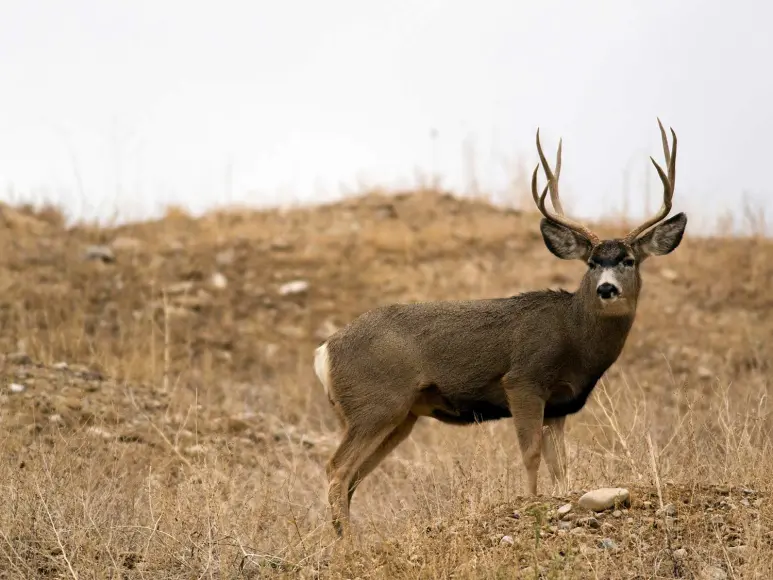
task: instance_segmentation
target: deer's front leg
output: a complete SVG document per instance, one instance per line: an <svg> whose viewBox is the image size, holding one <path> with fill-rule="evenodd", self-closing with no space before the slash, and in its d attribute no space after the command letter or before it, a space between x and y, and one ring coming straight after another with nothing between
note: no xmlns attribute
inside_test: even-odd
<svg viewBox="0 0 773 580"><path fill-rule="evenodd" d="M528 491L531 495L537 495L537 483L541 454L542 429L545 403L538 390L531 385L519 382L515 384L504 383L509 406L514 420L523 462L527 473Z"/></svg>
<svg viewBox="0 0 773 580"><path fill-rule="evenodd" d="M552 418L544 418L541 443L542 447L542 454L547 464L555 490L560 495L565 495L568 491L568 479L567 464L564 431L566 417L556 417Z"/></svg>

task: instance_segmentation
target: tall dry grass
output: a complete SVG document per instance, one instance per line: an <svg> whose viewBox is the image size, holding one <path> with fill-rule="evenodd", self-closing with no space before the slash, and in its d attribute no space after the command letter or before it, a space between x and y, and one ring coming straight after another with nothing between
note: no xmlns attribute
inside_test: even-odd
<svg viewBox="0 0 773 580"><path fill-rule="evenodd" d="M391 301L505 295L531 288L574 285L583 269L551 258L542 245L533 216L430 192L395 197L371 196L328 207L276 212L214 214L195 221L180 213L156 222L113 229L74 228L28 213L29 222L0 234L9 250L0 261L0 344L4 353L0 402L0 578L518 578L646 578L699 577L717 567L733 578L771 578L770 425L768 405L773 247L767 239L687 239L677 252L645 267L645 290L637 322L623 356L599 386L587 408L569 421L571 497L524 498L523 469L510 421L458 429L426 421L359 487L351 509L356 535L350 543L336 543L328 519L324 465L337 442L336 423L311 369L311 351L329 329L378 304ZM628 486L633 504L621 514L599 516L599 527L559 532L554 509L583 490L605 485ZM88 243L113 243L115 263L84 261L80 255ZM276 288L293 278L310 281L307 294L281 297ZM211 285L212 273L221 272L229 282L223 290ZM674 519L657 511L673 503Z"/></svg>

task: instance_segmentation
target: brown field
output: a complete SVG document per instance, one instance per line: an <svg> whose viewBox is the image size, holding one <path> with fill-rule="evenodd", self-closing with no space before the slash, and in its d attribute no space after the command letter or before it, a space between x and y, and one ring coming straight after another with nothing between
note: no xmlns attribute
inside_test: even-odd
<svg viewBox="0 0 773 580"><path fill-rule="evenodd" d="M511 421L462 428L421 420L411 437L364 482L353 499L353 541L338 544L328 520L324 466L337 441L337 423L312 369L312 350L332 330L374 306L395 301L502 296L545 287L574 287L585 267L553 258L542 244L537 217L431 191L388 197L373 194L334 205L285 211L213 213L197 220L172 211L163 220L114 228L64 227L59 213L0 207L0 536L0 578L538 578L773 578L773 455L769 399L773 329L773 241L762 238L701 238L689 232L676 252L643 265L644 288L636 323L622 356L598 387L587 407L568 421L572 498L524 497L524 474ZM570 530L558 529L555 508L598 486L626 486L632 491L631 507ZM113 260L83 259L92 243L112 247ZM297 279L309 282L305 292L282 296L280 285ZM543 466L540 489L549 492L549 479ZM622 230L614 225L600 227L607 235Z"/></svg>

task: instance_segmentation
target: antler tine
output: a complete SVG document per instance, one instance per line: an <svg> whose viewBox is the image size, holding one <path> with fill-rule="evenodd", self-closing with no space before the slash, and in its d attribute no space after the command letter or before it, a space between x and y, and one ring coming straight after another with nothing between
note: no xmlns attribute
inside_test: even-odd
<svg viewBox="0 0 773 580"><path fill-rule="evenodd" d="M538 128L537 133L537 147L541 163L548 180L548 182L540 196L538 192L537 181L540 164L536 166L533 173L531 185L533 198L541 214L550 221L561 225L588 239L592 245L598 244L600 240L596 234L581 224L564 216L562 206L560 202L558 187L558 178L560 174L561 162L562 140L559 141L555 175L550 168L541 147ZM551 202L557 213L550 212L546 207L546 198L549 190L551 195Z"/></svg>
<svg viewBox="0 0 773 580"><path fill-rule="evenodd" d="M539 136L539 128L537 128L536 143L538 152L542 166L547 178L550 191L551 203L556 212L560 215L564 215L563 207L560 201L558 186L558 180L560 175L561 163L562 139L560 139L557 151L556 168L555 175L552 171L541 147Z"/></svg>
<svg viewBox="0 0 773 580"><path fill-rule="evenodd" d="M665 218L669 213L672 207L672 201L674 193L677 150L677 138L673 129L670 129L673 145L671 149L669 146L667 136L662 124L658 117L658 124L660 129L663 149L667 165L667 173L662 168L651 156L650 158L663 184L664 189L663 196L663 202L659 211L655 216L633 230L624 238L627 243L631 243L634 240L642 233Z"/></svg>

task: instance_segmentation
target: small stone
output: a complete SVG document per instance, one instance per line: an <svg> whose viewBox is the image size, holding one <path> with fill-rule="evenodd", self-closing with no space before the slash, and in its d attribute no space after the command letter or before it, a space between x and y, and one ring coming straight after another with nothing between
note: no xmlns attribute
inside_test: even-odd
<svg viewBox="0 0 773 580"><path fill-rule="evenodd" d="M218 265L222 266L231 265L235 260L235 252L233 248L229 248L220 252L215 256L215 260Z"/></svg>
<svg viewBox="0 0 773 580"><path fill-rule="evenodd" d="M753 506L757 508L761 507L763 503L763 502L762 498L758 498L753 502Z"/></svg>
<svg viewBox="0 0 773 580"><path fill-rule="evenodd" d="M506 535L502 537L500 541L500 545L513 545L515 540L511 537L513 536Z"/></svg>
<svg viewBox="0 0 773 580"><path fill-rule="evenodd" d="M110 247L102 245L93 245L87 247L84 253L84 259L89 260L99 260L105 263L111 263L115 261L115 256L113 251Z"/></svg>
<svg viewBox="0 0 773 580"><path fill-rule="evenodd" d="M669 281L673 281L677 280L678 276L677 272L673 270L665 268L663 269L662 269L660 273L663 278Z"/></svg>
<svg viewBox="0 0 773 580"><path fill-rule="evenodd" d="M672 517L676 516L677 512L675 505L671 503L669 503L662 508L657 510L656 514L662 516L667 516Z"/></svg>
<svg viewBox="0 0 773 580"><path fill-rule="evenodd" d="M579 499L578 503L582 508L597 512L601 512L616 506L617 505L627 505L630 501L630 494L628 490L623 488L601 488L586 493Z"/></svg>
<svg viewBox="0 0 773 580"><path fill-rule="evenodd" d="M706 367L702 366L698 366L697 373L699 378L705 380L710 379L714 376L713 375L712 371Z"/></svg>
<svg viewBox="0 0 773 580"><path fill-rule="evenodd" d="M67 363L63 361L59 361L61 362L54 363L52 366L53 369L58 370L65 370L69 367L68 363Z"/></svg>
<svg viewBox="0 0 773 580"><path fill-rule="evenodd" d="M651 509L653 505L651 501L644 501L643 503L643 507L646 509Z"/></svg>
<svg viewBox="0 0 773 580"><path fill-rule="evenodd" d="M572 509L572 503L568 503L561 506L557 509L557 514L560 519L563 519Z"/></svg>
<svg viewBox="0 0 773 580"><path fill-rule="evenodd" d="M562 520L563 521L559 521L557 526L558 530L568 531L574 528L574 524L572 521L568 521Z"/></svg>
<svg viewBox="0 0 773 580"><path fill-rule="evenodd" d="M632 517L627 517L625 521L627 522L625 523L632 524L634 522L634 518Z"/></svg>
<svg viewBox="0 0 773 580"><path fill-rule="evenodd" d="M142 246L142 242L138 239L130 237L125 236L121 236L114 239L110 244L111 248L118 251L129 250L136 251Z"/></svg>
<svg viewBox="0 0 773 580"><path fill-rule="evenodd" d="M520 519L520 514L517 512L513 512L510 517L517 520Z"/></svg>
<svg viewBox="0 0 773 580"><path fill-rule="evenodd" d="M8 363L19 365L24 365L31 364L32 361L30 356L23 352L10 353L12 354L7 355L6 359Z"/></svg>
<svg viewBox="0 0 773 580"><path fill-rule="evenodd" d="M612 514L613 517L616 518L621 518L623 514L623 512L619 510L615 510Z"/></svg>
<svg viewBox="0 0 773 580"><path fill-rule="evenodd" d="M12 383L9 385L9 389L12 393L16 393L16 394L24 392L27 388L25 386L17 383Z"/></svg>
<svg viewBox="0 0 773 580"><path fill-rule="evenodd" d="M602 538L604 539L600 540L599 545L602 549L611 550L616 550L618 546L617 545L615 541L610 538Z"/></svg>
<svg viewBox="0 0 773 580"><path fill-rule="evenodd" d="M215 272L211 278L211 284L214 288L222 290L226 288L228 284L228 280L223 274L219 272Z"/></svg>
<svg viewBox="0 0 773 580"><path fill-rule="evenodd" d="M90 426L87 430L90 434L107 440L112 438L113 434L106 430L98 426Z"/></svg>
<svg viewBox="0 0 773 580"><path fill-rule="evenodd" d="M594 517L591 516L578 519L576 523L580 526L596 529L600 527L600 522Z"/></svg>
<svg viewBox="0 0 773 580"><path fill-rule="evenodd" d="M576 535L580 535L584 534L584 529L580 527L574 527L568 532L571 534Z"/></svg>
<svg viewBox="0 0 773 580"><path fill-rule="evenodd" d="M278 239L271 242L269 248L275 251L288 251L293 249L293 244L285 240Z"/></svg>
<svg viewBox="0 0 773 580"><path fill-rule="evenodd" d="M679 548L679 549L674 550L673 555L674 560L679 561L683 561L687 556L687 550L683 548Z"/></svg>
<svg viewBox="0 0 773 580"><path fill-rule="evenodd" d="M727 573L721 568L714 566L707 566L701 571L700 580L726 580L728 577Z"/></svg>
<svg viewBox="0 0 773 580"><path fill-rule="evenodd" d="M746 507L750 507L751 505L748 499L744 498L740 500L740 503Z"/></svg>
<svg viewBox="0 0 773 580"><path fill-rule="evenodd" d="M61 423L62 423L63 420L61 415L59 414L53 414L49 416L49 422L56 424Z"/></svg>
<svg viewBox="0 0 773 580"><path fill-rule="evenodd" d="M295 295L299 295L307 292L310 286L309 282L305 280L295 280L281 285L278 290L279 294L283 296Z"/></svg>

